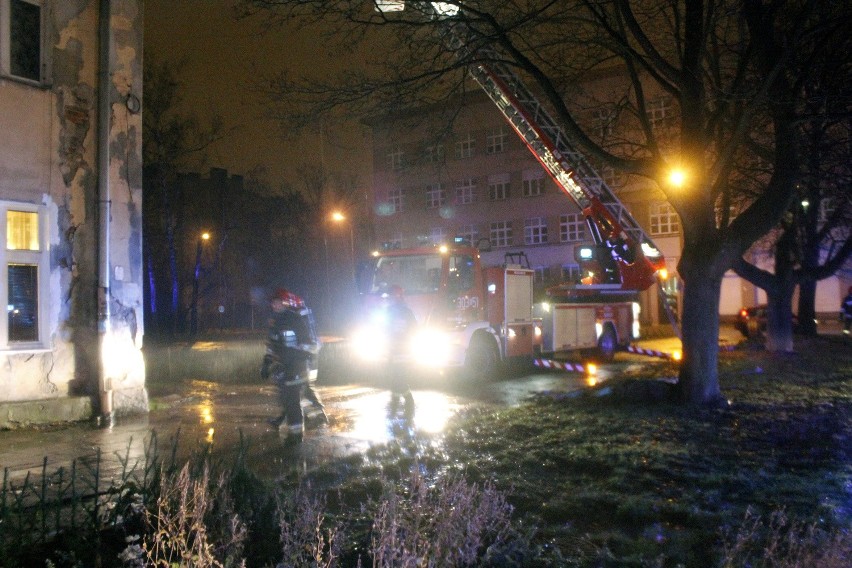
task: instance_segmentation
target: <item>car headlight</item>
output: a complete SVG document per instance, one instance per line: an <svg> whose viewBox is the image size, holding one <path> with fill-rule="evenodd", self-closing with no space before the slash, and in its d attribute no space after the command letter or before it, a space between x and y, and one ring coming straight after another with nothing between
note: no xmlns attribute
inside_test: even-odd
<svg viewBox="0 0 852 568"><path fill-rule="evenodd" d="M439 330L429 328L418 330L412 337L410 348L410 352L414 361L420 364L430 366L442 366L448 361L451 351L451 344L449 336L445 333Z"/></svg>

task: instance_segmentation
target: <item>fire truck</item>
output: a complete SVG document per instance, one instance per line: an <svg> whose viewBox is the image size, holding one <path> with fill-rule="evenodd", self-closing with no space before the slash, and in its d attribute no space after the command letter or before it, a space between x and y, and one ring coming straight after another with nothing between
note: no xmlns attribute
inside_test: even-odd
<svg viewBox="0 0 852 568"><path fill-rule="evenodd" d="M533 305L533 270L509 256L502 266L481 267L479 251L468 243L378 252L362 296L365 327L352 335L350 356L368 358L385 356L381 334L369 328L370 313L380 313L380 304L389 286L401 286L421 328L410 345L411 360L438 367L463 367L472 375L490 374L501 361L594 348L606 359L639 334L637 294L667 278L664 258L651 239L524 83L501 59L496 48L470 38L468 29L455 21L459 6L441 2L416 2L418 11L440 20L448 47L461 58L475 62L468 71L561 190L582 210L594 244L577 248L574 254L584 276L579 282L563 283L547 290L549 301ZM673 329L678 333L677 319L661 287L657 288ZM377 2L377 9L390 12L404 10L405 2Z"/></svg>

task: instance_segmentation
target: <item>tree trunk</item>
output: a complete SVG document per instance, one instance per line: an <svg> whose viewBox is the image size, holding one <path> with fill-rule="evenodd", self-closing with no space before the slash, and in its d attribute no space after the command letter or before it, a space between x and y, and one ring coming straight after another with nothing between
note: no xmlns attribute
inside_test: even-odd
<svg viewBox="0 0 852 568"><path fill-rule="evenodd" d="M815 298L817 286L816 280L806 278L799 283L799 295L797 312L798 316L798 323L796 329L801 334L812 337L817 335L817 331L815 305Z"/></svg>
<svg viewBox="0 0 852 568"><path fill-rule="evenodd" d="M679 271L684 280L683 309L681 324L683 353L679 376L679 393L683 402L698 404L714 404L723 400L719 387L718 372L719 305L720 299L721 277L710 276L705 266L694 266L686 269L682 264Z"/></svg>

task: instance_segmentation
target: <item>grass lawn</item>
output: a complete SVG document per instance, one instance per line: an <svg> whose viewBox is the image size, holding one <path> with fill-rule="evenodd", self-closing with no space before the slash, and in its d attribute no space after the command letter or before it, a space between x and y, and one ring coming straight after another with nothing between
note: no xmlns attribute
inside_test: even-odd
<svg viewBox="0 0 852 568"><path fill-rule="evenodd" d="M729 405L722 408L685 407L623 393L647 392L638 386L656 378L676 376L676 369L668 362L646 360L605 385L612 395L573 397L542 396L530 404L500 412L477 410L459 418L439 446L414 438L326 467L310 475L314 488L332 488L329 510L346 517L346 509L377 490L376 477L404 479L413 468L435 477L456 472L473 484L493 483L514 508L513 525L530 538L521 565L562 566L799 566L814 565L822 555L822 566L842 566L852 555L850 528L852 514L852 343L837 337L798 340L797 354L773 354L747 347L720 354L720 381ZM764 554L787 560L785 564L760 563Z"/></svg>

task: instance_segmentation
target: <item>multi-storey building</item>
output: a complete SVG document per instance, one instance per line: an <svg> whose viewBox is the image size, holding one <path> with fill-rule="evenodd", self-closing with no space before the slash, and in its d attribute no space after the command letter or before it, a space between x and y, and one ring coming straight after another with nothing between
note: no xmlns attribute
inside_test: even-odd
<svg viewBox="0 0 852 568"><path fill-rule="evenodd" d="M89 418L94 413L148 411L142 345L142 119L142 0L57 2L52 0L0 0L0 113L4 118L0 137L0 283L0 301L8 311L0 323L0 426Z"/></svg>
<svg viewBox="0 0 852 568"><path fill-rule="evenodd" d="M438 244L459 235L491 249L481 254L485 264L502 264L507 253L523 251L536 272L536 290L540 295L548 285L577 280L581 275L574 253L575 246L590 243L585 220L573 200L561 192L485 94L471 94L458 109L430 108L416 114L389 116L369 122L373 130L373 192L375 237L377 246L406 247L427 243ZM681 249L681 229L679 217L655 183L642 177L617 175L611 168L600 167L597 172L615 192L665 255L670 276L663 286L668 303L679 304L679 286L676 269ZM720 307L722 316L734 316L742 306L765 302L765 294L730 271L723 280ZM651 96L646 103L649 124L663 140L676 135L677 118L671 97ZM659 324L668 321L655 288L640 294L642 324ZM832 278L819 284L816 310L826 313L834 312L841 295L842 279ZM604 140L613 134L615 115L606 105L589 105L588 122ZM603 74L586 84L583 97L612 83L612 74ZM766 257L758 244L750 254L756 261Z"/></svg>

